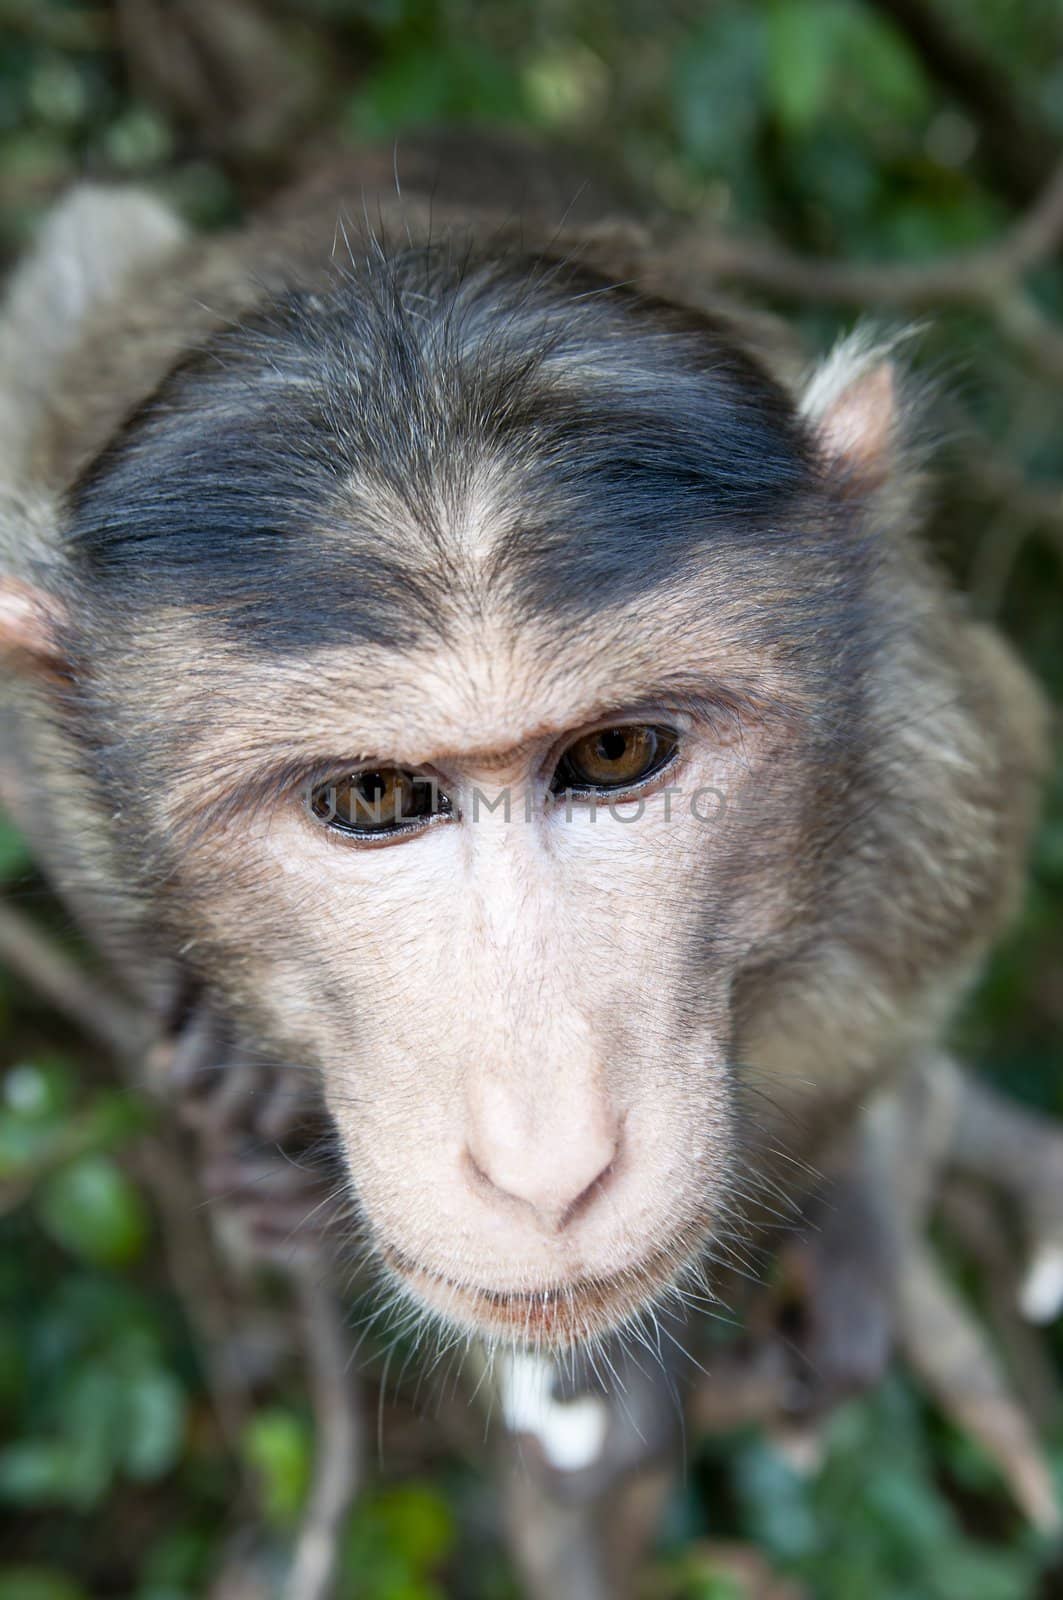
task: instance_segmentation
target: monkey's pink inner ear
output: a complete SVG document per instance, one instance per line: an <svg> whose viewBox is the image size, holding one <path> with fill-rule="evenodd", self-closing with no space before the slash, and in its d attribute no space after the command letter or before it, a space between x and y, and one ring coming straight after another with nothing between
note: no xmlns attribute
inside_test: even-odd
<svg viewBox="0 0 1063 1600"><path fill-rule="evenodd" d="M15 669L53 671L60 667L63 659L60 639L63 611L61 604L45 591L13 578L0 578L0 659Z"/></svg>
<svg viewBox="0 0 1063 1600"><path fill-rule="evenodd" d="M812 421L821 447L835 474L861 488L872 488L885 481L892 468L897 416L897 385L894 365L886 359L855 374L834 393L823 397L820 405L810 407Z"/></svg>

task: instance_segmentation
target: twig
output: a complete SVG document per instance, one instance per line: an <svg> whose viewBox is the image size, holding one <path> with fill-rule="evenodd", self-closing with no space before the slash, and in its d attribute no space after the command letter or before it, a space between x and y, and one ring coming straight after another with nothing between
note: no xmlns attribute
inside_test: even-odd
<svg viewBox="0 0 1063 1600"><path fill-rule="evenodd" d="M764 288L811 298L849 302L874 301L902 306L923 306L935 303L968 305L980 303L1010 280L1026 274L1047 259L1063 241L1063 159L1035 203L994 245L953 255L925 265L848 263L801 256L785 250L760 246L736 236L723 234L702 245L721 272L743 274Z"/></svg>
<svg viewBox="0 0 1063 1600"><path fill-rule="evenodd" d="M32 0L15 0L4 7L4 27L9 33L23 35L35 42L42 42L55 51L82 52L110 50L114 48L114 30L111 18L104 6L88 6L72 10L60 9L34 4Z"/></svg>
<svg viewBox="0 0 1063 1600"><path fill-rule="evenodd" d="M994 455L989 440L979 440L977 449L972 449L964 458L964 466L985 495L1004 502L1028 526L1038 526L1048 534L1054 548L1063 556L1063 484L1040 484L1027 481L1019 469L1005 459Z"/></svg>
<svg viewBox="0 0 1063 1600"><path fill-rule="evenodd" d="M551 1495L538 1475L521 1458L514 1443L509 1442L504 1481L504 1509L509 1544L529 1600L620 1600L605 1567L603 1540L585 1505L563 1503Z"/></svg>
<svg viewBox="0 0 1063 1600"><path fill-rule="evenodd" d="M1017 346L1035 368L1054 380L1063 379L1063 333L1021 286L1020 279L1047 258L1063 243L1063 165L1061 161L1036 203L998 243L988 248L954 255L926 265L850 263L804 256L732 234L691 235L686 231L675 240L676 257L703 270L707 275L785 299L858 306L877 305L910 312L932 308L979 309L993 317L1003 335Z"/></svg>
<svg viewBox="0 0 1063 1600"><path fill-rule="evenodd" d="M205 1224L205 1216L182 1158L165 1136L142 1140L134 1156L134 1171L150 1190L158 1208L168 1271L189 1321L196 1334L206 1383L223 1437L230 1447L236 1447L249 1416L249 1387L236 1364L221 1359L226 1348L236 1336L232 1307L225 1294L212 1239Z"/></svg>
<svg viewBox="0 0 1063 1600"><path fill-rule="evenodd" d="M55 942L40 932L32 921L8 903L0 903L0 962L16 974L82 1032L124 1062L139 1062L158 1032L149 1020L103 987L99 980L86 975L76 962L67 957Z"/></svg>
<svg viewBox="0 0 1063 1600"><path fill-rule="evenodd" d="M318 1256L296 1268L294 1280L303 1323L307 1371L315 1419L316 1437L314 1476L306 1512L299 1532L286 1591L286 1600L325 1600L330 1592L344 1518L361 1484L362 1439L349 1376L350 1352L322 1258Z"/></svg>
<svg viewBox="0 0 1063 1600"><path fill-rule="evenodd" d="M1063 1415L1063 1392L1044 1342L1030 1322L1020 1314L1017 1302L1021 1263L1014 1248L1014 1240L988 1187L957 1178L949 1180L942 1194L939 1211L946 1228L980 1269L985 1282L984 1312L994 1328L1005 1357L1007 1369L1029 1415L1050 1427Z"/></svg>
<svg viewBox="0 0 1063 1600"><path fill-rule="evenodd" d="M1063 1301L1063 1131L1054 1122L995 1093L988 1085L966 1074L947 1057L939 1056L933 1069L941 1083L952 1082L955 1113L949 1156L952 1166L998 1187L1018 1209L1027 1237L1029 1264L1020 1297L1023 1312L1033 1321L1048 1321L1058 1315Z"/></svg>
<svg viewBox="0 0 1063 1600"><path fill-rule="evenodd" d="M991 259L995 257L998 271L1004 274L1022 274L1039 265L1050 257L1063 242L1063 160L1060 159L1033 206L1014 226L995 249L987 252Z"/></svg>
<svg viewBox="0 0 1063 1600"><path fill-rule="evenodd" d="M969 1435L978 1440L1002 1469L1016 1498L1031 1522L1043 1532L1056 1533L1062 1523L1051 1474L1023 1410L1008 1390L990 1348L969 1313L944 1280L923 1244L913 1239L906 1246L899 1288L900 1334L908 1359L928 1390Z"/></svg>

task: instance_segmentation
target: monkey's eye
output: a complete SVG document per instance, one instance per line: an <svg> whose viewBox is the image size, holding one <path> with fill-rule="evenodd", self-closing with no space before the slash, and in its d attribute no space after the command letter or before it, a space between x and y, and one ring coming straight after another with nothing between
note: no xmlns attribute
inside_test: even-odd
<svg viewBox="0 0 1063 1600"><path fill-rule="evenodd" d="M309 797L309 809L316 818L337 831L362 838L376 838L419 830L434 818L452 814L452 802L440 789L434 778L395 767L381 767L362 771L312 788Z"/></svg>
<svg viewBox="0 0 1063 1600"><path fill-rule="evenodd" d="M663 769L671 760L679 744L676 730L654 725L630 724L604 728L578 738L562 753L551 783L552 792L578 791L618 791L632 787L648 779Z"/></svg>

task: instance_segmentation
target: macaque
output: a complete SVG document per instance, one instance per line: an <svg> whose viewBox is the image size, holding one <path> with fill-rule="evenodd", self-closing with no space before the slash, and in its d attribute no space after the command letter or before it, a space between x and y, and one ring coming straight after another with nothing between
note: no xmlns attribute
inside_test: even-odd
<svg viewBox="0 0 1063 1600"><path fill-rule="evenodd" d="M713 1288L718 1243L792 1193L875 1094L933 1047L1015 906L1044 751L1039 697L1001 640L966 614L919 539L927 419L892 349L855 335L803 376L784 337L777 345L641 232L509 152L482 145L473 161L424 149L350 159L232 234L197 239L146 192L85 186L60 203L10 287L0 327L0 650L4 657L3 794L67 905L127 981L163 1013L175 993L203 994L267 1058L319 1080L348 1172L350 1223L378 1266L382 1294L423 1325L535 1351L579 1349Z"/></svg>

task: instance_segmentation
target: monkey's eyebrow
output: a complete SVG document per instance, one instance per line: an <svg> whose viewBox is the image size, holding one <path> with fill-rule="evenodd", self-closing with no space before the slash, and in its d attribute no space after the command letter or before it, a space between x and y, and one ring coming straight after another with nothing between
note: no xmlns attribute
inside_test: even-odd
<svg viewBox="0 0 1063 1600"><path fill-rule="evenodd" d="M604 722L662 719L675 712L702 727L734 730L770 717L793 715L794 708L748 688L737 689L705 678L684 676L665 679L642 689L637 697L620 702L604 697L583 707L578 715L561 721L554 719L527 730L508 747L456 746L441 741L437 751L419 761L409 761L383 743L380 749L355 758L349 750L307 750L235 780L218 796L210 797L196 810L192 836L223 825L258 807L277 804L294 791L332 780L375 761L418 767L445 761L457 764L504 754L516 759L520 752Z"/></svg>
<svg viewBox="0 0 1063 1600"><path fill-rule="evenodd" d="M507 744L440 746L430 759L460 763L472 760L513 759L523 752L569 735L577 736L581 730L600 724L659 720L677 713L697 724L714 723L752 710L749 700L720 684L709 684L700 678L697 682L670 680L642 689L637 696L618 701L613 695L586 703L577 713L560 719L553 716L523 731L520 737Z"/></svg>
<svg viewBox="0 0 1063 1600"><path fill-rule="evenodd" d="M638 695L618 702L615 697L605 697L590 703L580 716L552 729L555 736L606 720L631 721L676 713L688 716L693 723L713 725L723 719L755 720L772 712L779 715L789 709L760 688L742 680L730 683L700 674L673 674L640 688Z"/></svg>

